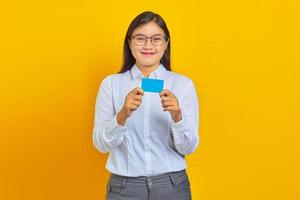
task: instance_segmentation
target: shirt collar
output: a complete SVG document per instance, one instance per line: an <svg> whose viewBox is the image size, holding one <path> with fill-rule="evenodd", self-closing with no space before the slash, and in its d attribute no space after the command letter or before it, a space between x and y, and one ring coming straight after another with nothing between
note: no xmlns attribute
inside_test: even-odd
<svg viewBox="0 0 300 200"><path fill-rule="evenodd" d="M166 69L161 63L154 71L150 73L149 78L158 79L162 79L163 76L166 70ZM136 64L134 64L131 69L131 74L133 79L140 78L145 78L143 74L139 69Z"/></svg>

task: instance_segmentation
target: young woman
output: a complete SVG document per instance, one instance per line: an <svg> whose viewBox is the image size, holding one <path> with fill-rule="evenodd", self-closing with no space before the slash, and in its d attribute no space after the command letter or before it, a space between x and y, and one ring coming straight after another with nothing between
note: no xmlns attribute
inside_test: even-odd
<svg viewBox="0 0 300 200"><path fill-rule="evenodd" d="M166 24L160 15L150 12L142 12L129 25L124 42L124 62L120 73L107 76L102 82L96 99L95 118L93 134L93 144L100 152L109 153L106 168L111 174L107 187L107 200L186 200L191 199L191 192L189 180L186 171L185 155L190 154L197 148L199 142L198 131L198 122L199 110L196 89L191 79L171 71L170 62L170 35ZM143 91L141 84L144 79L152 79L163 80L163 90L156 92Z"/></svg>

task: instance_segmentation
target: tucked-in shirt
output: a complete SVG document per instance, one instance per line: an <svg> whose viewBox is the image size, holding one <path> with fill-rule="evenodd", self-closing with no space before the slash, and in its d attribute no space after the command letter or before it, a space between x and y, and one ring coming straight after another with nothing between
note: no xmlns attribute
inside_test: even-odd
<svg viewBox="0 0 300 200"><path fill-rule="evenodd" d="M196 149L199 143L199 135L198 131L199 123L199 110L197 94L193 81L187 77L171 71L168 71L162 64L158 67L146 78L135 63L131 69L123 73L109 75L102 80L96 99L95 110L95 116L93 134L93 144L100 152L109 153L106 165L106 168L109 172L120 175L133 177L142 176L151 176L171 172L183 170L187 167L185 159L185 155L190 154ZM177 98L182 115L182 119L178 122L174 122L168 110L164 112L159 93L148 92L144 92L140 106L132 114L126 121L125 126L118 124L117 119L117 114L123 106L127 95L130 91L137 87L141 87L141 82L142 78L160 79L164 81L163 88L171 91Z"/></svg>

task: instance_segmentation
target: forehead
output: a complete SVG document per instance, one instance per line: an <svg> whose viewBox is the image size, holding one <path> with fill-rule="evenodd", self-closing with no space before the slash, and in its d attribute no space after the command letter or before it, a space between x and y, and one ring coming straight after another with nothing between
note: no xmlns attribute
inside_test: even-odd
<svg viewBox="0 0 300 200"><path fill-rule="evenodd" d="M138 27L134 30L133 35L139 34L150 35L159 34L164 35L164 33L163 29L158 26L155 22L149 22L149 23L142 25Z"/></svg>

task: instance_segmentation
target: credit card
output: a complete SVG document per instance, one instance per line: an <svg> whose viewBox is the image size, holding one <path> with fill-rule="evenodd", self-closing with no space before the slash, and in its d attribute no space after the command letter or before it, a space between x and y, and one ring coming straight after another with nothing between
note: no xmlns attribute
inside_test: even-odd
<svg viewBox="0 0 300 200"><path fill-rule="evenodd" d="M143 78L142 81L142 85L141 87L144 91L149 92L154 92L158 93L162 91L163 89L164 80L156 79Z"/></svg>

